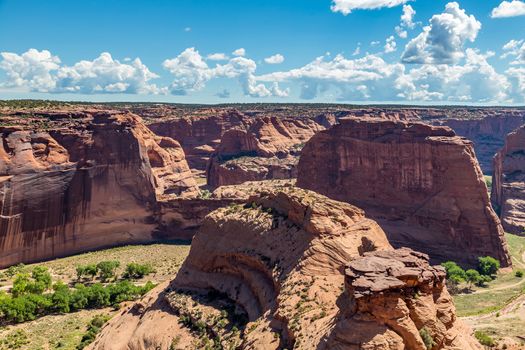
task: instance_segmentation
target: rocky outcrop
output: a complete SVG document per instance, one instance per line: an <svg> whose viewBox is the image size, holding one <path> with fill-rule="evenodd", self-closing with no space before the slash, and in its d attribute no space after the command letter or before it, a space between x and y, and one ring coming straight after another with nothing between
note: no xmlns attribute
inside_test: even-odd
<svg viewBox="0 0 525 350"><path fill-rule="evenodd" d="M480 349L470 333L456 318L453 303L444 286L444 272L442 268L428 266L428 256L407 249L393 250L381 228L373 221L366 218L362 210L346 203L334 201L313 192L294 188L287 188L279 191L264 191L249 198L248 204L219 209L208 215L194 239L189 256L172 282L153 291L145 298L113 318L102 330L89 349L173 349L204 348L209 345L240 349L329 349L426 350L421 334L425 331L435 343L433 349Z"/></svg>
<svg viewBox="0 0 525 350"><path fill-rule="evenodd" d="M406 246L427 253L436 261L452 260L467 264L475 264L479 256L493 256L500 260L503 266L508 266L510 261L500 221L491 206L486 186L474 153L472 142L455 135L451 129L416 123L350 118L341 120L340 124L317 134L305 145L299 162L297 185L326 195L332 198L353 203L365 209L370 217L378 221L387 234L390 241L396 247Z"/></svg>
<svg viewBox="0 0 525 350"><path fill-rule="evenodd" d="M178 142L170 138L156 136L143 125L139 117L129 114L93 111L82 114L80 121L72 121L61 116L47 121L48 129L44 130L7 127L0 129L2 140L0 144L0 267L22 262L31 262L119 244L151 241L157 225L155 218L159 212L158 201L171 198L195 196L198 191Z"/></svg>
<svg viewBox="0 0 525 350"><path fill-rule="evenodd" d="M326 128L310 119L281 119L273 117L263 117L255 119L246 129L233 129L224 134L220 144L209 160L207 171L207 183L213 187L238 184L248 181L276 179L287 179L296 177L296 170L297 158L303 145L317 132Z"/></svg>
<svg viewBox="0 0 525 350"><path fill-rule="evenodd" d="M243 126L247 122L248 118L242 114L235 110L226 110L224 111L210 111L211 113L203 115L187 116L175 118L169 118L151 122L148 126L152 131L158 135L169 137L178 140L181 144L186 155L190 168L205 171L209 157L220 143L224 133L233 128Z"/></svg>
<svg viewBox="0 0 525 350"><path fill-rule="evenodd" d="M513 112L509 111L508 113L500 113L479 118L463 119L450 118L436 122L437 124L451 127L458 135L473 141L476 154L482 170L486 174L493 174L493 157L504 145L506 135L520 126L525 122L525 113Z"/></svg>
<svg viewBox="0 0 525 350"><path fill-rule="evenodd" d="M506 139L505 146L494 156L494 171L492 179L492 190L491 197L493 204L499 213L503 227L507 233L522 234L525 232L525 126L521 126L516 130L508 135Z"/></svg>

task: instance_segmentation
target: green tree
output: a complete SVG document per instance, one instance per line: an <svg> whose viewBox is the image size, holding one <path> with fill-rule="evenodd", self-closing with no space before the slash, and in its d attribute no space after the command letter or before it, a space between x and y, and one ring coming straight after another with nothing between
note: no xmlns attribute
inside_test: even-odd
<svg viewBox="0 0 525 350"><path fill-rule="evenodd" d="M492 257L488 256L484 257L479 257L478 260L478 271L479 271L481 275L490 276L495 275L499 269L500 267L500 262L496 259Z"/></svg>
<svg viewBox="0 0 525 350"><path fill-rule="evenodd" d="M102 281L106 281L115 276L116 272L116 270L120 265L121 264L117 261L102 261L98 263L96 267L100 274Z"/></svg>
<svg viewBox="0 0 525 350"><path fill-rule="evenodd" d="M71 310L70 306L71 300L71 293L68 286L60 281L55 283L53 287L54 291L51 297L53 311L61 313L67 313Z"/></svg>
<svg viewBox="0 0 525 350"><path fill-rule="evenodd" d="M153 272L154 271L151 265L147 264L130 263L126 267L125 271L123 275L123 278L128 279L138 279L143 277Z"/></svg>
<svg viewBox="0 0 525 350"><path fill-rule="evenodd" d="M92 281L94 279L98 272L97 266L94 264L89 264L85 266L84 267L84 271L85 275L90 276Z"/></svg>
<svg viewBox="0 0 525 350"><path fill-rule="evenodd" d="M468 284L468 288L471 289L474 284L477 285L480 281L482 277L481 276L478 271L473 269L470 269L466 271L465 270L466 280Z"/></svg>

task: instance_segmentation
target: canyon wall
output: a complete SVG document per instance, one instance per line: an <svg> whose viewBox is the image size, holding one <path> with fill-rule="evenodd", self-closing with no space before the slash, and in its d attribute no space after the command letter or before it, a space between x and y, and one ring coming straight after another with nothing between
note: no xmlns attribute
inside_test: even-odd
<svg viewBox="0 0 525 350"><path fill-rule="evenodd" d="M491 199L500 216L505 231L516 234L524 234L525 230L525 126L522 126L508 134L504 147L498 152L494 158L494 171L492 179L492 188Z"/></svg>
<svg viewBox="0 0 525 350"><path fill-rule="evenodd" d="M171 138L156 136L142 124L136 115L94 111L80 115L81 120L71 121L68 115L53 116L48 130L25 129L20 127L1 127L0 162L0 268L21 262L27 263L114 245L151 241L157 225L156 218L159 213L159 200L197 195L198 191L179 144Z"/></svg>
<svg viewBox="0 0 525 350"><path fill-rule="evenodd" d="M317 132L326 128L312 119L263 117L258 117L251 120L249 125L244 128L238 128L227 131L223 136L220 144L210 158L207 168L207 184L213 187L238 184L248 181L275 179L287 179L296 177L296 170L297 158L303 145Z"/></svg>
<svg viewBox="0 0 525 350"><path fill-rule="evenodd" d="M89 349L133 350L206 348L210 344L223 348L248 349L325 349L426 350L421 333L426 332L434 341L434 350L468 350L481 349L469 330L456 317L453 302L444 285L445 271L441 266L429 266L428 256L407 249L393 250L379 225L366 217L362 210L349 204L334 201L316 193L296 188L289 188L278 191L261 191L248 199L247 204L218 209L206 217L203 225L195 237L188 257L173 281L152 291L143 299L114 317L106 324Z"/></svg>
<svg viewBox="0 0 525 350"><path fill-rule="evenodd" d="M503 266L508 266L510 262L502 227L498 218L491 206L486 186L471 142L454 134L450 128L431 126L426 124L368 119L349 118L340 120L340 124L317 134L304 146L299 163L297 185L326 195L337 200L347 201L365 209L368 215L377 221L386 232L391 243L397 247L407 246L429 254L434 261L452 260L471 265L475 264L479 256L490 255L500 260Z"/></svg>

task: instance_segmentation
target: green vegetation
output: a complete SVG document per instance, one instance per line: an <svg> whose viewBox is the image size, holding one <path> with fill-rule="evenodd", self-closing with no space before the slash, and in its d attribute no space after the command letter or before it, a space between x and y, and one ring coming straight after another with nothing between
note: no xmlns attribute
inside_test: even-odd
<svg viewBox="0 0 525 350"><path fill-rule="evenodd" d="M122 277L126 279L139 279L149 274L154 272L154 271L153 267L149 264L145 264L131 263L126 266L126 267L125 271Z"/></svg>
<svg viewBox="0 0 525 350"><path fill-rule="evenodd" d="M22 330L18 330L14 332L7 335L4 339L0 339L0 350L7 349L21 349L26 345L29 343L28 337L26 333Z"/></svg>
<svg viewBox="0 0 525 350"><path fill-rule="evenodd" d="M143 286L137 286L127 281L122 281L105 285L97 283L88 286L78 282L72 289L60 280L52 285L51 276L46 267L36 266L32 271L31 275L25 272L21 272L15 275L10 295L4 292L0 292L0 323L7 324L29 321L48 314L61 313L67 313L88 308L100 308L118 304L124 301L136 299L150 290L155 286L150 281ZM113 276L118 262L110 262L110 264L102 263L101 279L107 279L108 274Z"/></svg>
<svg viewBox="0 0 525 350"><path fill-rule="evenodd" d="M522 270L516 270L515 273L515 277L520 278L522 278L524 274L524 271Z"/></svg>
<svg viewBox="0 0 525 350"><path fill-rule="evenodd" d="M488 256L484 257L482 257L478 258L478 269L481 275L490 276L491 276L495 275L498 271L500 267L500 262L496 259L492 257Z"/></svg>
<svg viewBox="0 0 525 350"><path fill-rule="evenodd" d="M84 349L88 345L93 342L96 336L99 332L103 325L110 319L110 315L96 315L90 322L88 326L87 332L82 336L81 343L77 347L78 350Z"/></svg>
<svg viewBox="0 0 525 350"><path fill-rule="evenodd" d="M430 350L431 349L436 345L435 341L426 327L422 327L424 328L420 329L419 333L425 345L426 349Z"/></svg>
<svg viewBox="0 0 525 350"><path fill-rule="evenodd" d="M485 346L492 347L496 345L496 343L494 339L487 334L481 331L476 331L474 334L476 338L481 344Z"/></svg>

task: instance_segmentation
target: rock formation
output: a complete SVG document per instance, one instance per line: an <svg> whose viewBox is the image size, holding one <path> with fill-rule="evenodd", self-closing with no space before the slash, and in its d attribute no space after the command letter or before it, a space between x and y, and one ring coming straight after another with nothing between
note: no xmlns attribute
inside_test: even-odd
<svg viewBox="0 0 525 350"><path fill-rule="evenodd" d="M263 191L249 198L248 204L219 209L207 216L203 225L195 237L188 257L175 279L168 285L159 286L143 299L109 321L88 349L136 350L204 348L214 346L241 349L329 349L426 350L422 334L428 335L434 344L433 349L481 349L468 330L456 319L454 306L444 284L445 273L442 267L429 267L428 256L407 249L393 250L381 228L373 221L366 218L362 210L349 204L334 201L313 192L294 188L277 191Z"/></svg>
<svg viewBox="0 0 525 350"><path fill-rule="evenodd" d="M510 113L505 113L468 119L462 119L450 118L436 122L437 124L451 127L458 135L473 141L476 154L482 170L486 174L492 174L493 168L493 157L504 145L506 135L520 126L525 122L525 113Z"/></svg>
<svg viewBox="0 0 525 350"><path fill-rule="evenodd" d="M490 204L486 186L470 141L455 135L451 129L418 123L400 122L369 119L348 118L340 120L340 124L315 135L304 147L299 163L297 185L326 195L335 199L349 202L365 209L370 217L375 219L387 233L390 242L396 247L407 246L429 254L435 261L452 260L467 264L475 264L479 256L490 255L500 260L503 266L508 266L510 262L502 227Z"/></svg>
<svg viewBox="0 0 525 350"><path fill-rule="evenodd" d="M207 170L207 178L208 184L214 187L225 185L239 184L246 181L273 179L287 179L296 177L296 171L297 157L303 145L317 132L325 128L311 119L281 119L273 117L263 117L253 120L247 128L243 129L239 128L228 131L223 136L220 144L210 159Z"/></svg>
<svg viewBox="0 0 525 350"><path fill-rule="evenodd" d="M0 267L22 262L30 262L118 244L151 241L156 227L155 217L159 210L158 201L162 199L197 195L198 191L178 142L170 138L156 136L142 124L140 118L132 114L125 114L93 111L79 115L81 120L70 120L69 116L55 115L45 123L51 123L46 130L26 129L19 127L0 127L1 142L0 148Z"/></svg>
<svg viewBox="0 0 525 350"><path fill-rule="evenodd" d="M505 146L494 156L494 171L493 175L491 199L500 216L505 231L516 234L523 234L525 230L525 126L521 126L516 130L508 135L506 139Z"/></svg>

